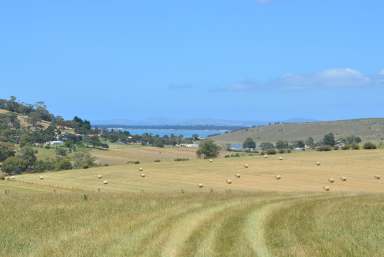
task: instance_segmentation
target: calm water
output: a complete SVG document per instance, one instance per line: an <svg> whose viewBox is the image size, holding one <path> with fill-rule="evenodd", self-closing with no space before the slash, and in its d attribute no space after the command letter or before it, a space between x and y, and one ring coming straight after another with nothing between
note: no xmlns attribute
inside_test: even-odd
<svg viewBox="0 0 384 257"><path fill-rule="evenodd" d="M175 135L181 135L185 137L191 137L191 136L196 134L200 136L201 137L205 138L211 135L220 134L222 134L226 132L226 130L193 130L173 129L124 129L132 134L134 134L141 135L146 133L161 136L174 134Z"/></svg>

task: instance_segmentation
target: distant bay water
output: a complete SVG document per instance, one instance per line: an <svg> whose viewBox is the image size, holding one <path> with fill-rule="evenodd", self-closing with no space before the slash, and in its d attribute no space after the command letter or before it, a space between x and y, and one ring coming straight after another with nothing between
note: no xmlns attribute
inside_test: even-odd
<svg viewBox="0 0 384 257"><path fill-rule="evenodd" d="M192 135L198 135L199 137L206 138L213 135L218 135L223 134L229 130L218 130L212 129L208 130L190 129L165 129L143 128L121 128L121 130L128 131L131 133L129 134L138 135L142 135L146 133L154 135L164 136L167 135L169 136L173 134L174 135L178 136L182 135L184 137L192 137Z"/></svg>

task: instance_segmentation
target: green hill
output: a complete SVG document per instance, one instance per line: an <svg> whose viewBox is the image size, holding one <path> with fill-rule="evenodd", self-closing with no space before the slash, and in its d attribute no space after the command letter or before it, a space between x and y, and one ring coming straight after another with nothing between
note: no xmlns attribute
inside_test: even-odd
<svg viewBox="0 0 384 257"><path fill-rule="evenodd" d="M292 123L283 123L270 125L258 126L253 128L249 128L227 133L213 138L216 142L223 144L234 143L242 143L249 136L259 143L264 142L275 142L279 140L294 141L307 139L308 137L312 137L316 140L320 140L325 134L330 132L334 133L336 138L338 138L353 135L360 136L363 141L371 141L378 142L384 140L384 118L373 118L369 119L364 119L344 120L320 122Z"/></svg>

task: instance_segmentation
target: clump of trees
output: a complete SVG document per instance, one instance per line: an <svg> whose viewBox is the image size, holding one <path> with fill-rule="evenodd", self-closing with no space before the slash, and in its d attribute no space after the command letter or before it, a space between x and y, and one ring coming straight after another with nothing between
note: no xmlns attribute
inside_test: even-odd
<svg viewBox="0 0 384 257"><path fill-rule="evenodd" d="M112 143L135 144L148 145L158 147L170 146L174 146L182 144L190 144L200 140L198 135L194 135L190 138L186 138L181 135L173 135L175 134L161 136L152 134L146 133L142 135L132 135L129 131L114 129L104 129L99 131L101 136L104 140Z"/></svg>
<svg viewBox="0 0 384 257"><path fill-rule="evenodd" d="M246 149L251 150L255 150L256 148L256 143L253 139L249 137L249 138L246 139L243 144L243 148Z"/></svg>
<svg viewBox="0 0 384 257"><path fill-rule="evenodd" d="M212 140L203 140L199 145L199 147L196 153L199 158L215 158L219 155L221 147L218 145Z"/></svg>
<svg viewBox="0 0 384 257"><path fill-rule="evenodd" d="M377 147L374 143L370 142L366 142L363 146L364 149L368 150L377 149Z"/></svg>

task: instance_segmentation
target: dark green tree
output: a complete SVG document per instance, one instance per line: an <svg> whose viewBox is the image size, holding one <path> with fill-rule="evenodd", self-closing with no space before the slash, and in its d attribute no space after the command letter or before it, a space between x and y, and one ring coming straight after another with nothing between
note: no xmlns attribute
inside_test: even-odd
<svg viewBox="0 0 384 257"><path fill-rule="evenodd" d="M333 133L329 133L325 135L323 139L323 144L329 146L335 146L336 143L334 134Z"/></svg>
<svg viewBox="0 0 384 257"><path fill-rule="evenodd" d="M254 140L252 138L248 137L243 143L243 148L246 149L254 149L256 148L256 144Z"/></svg>
<svg viewBox="0 0 384 257"><path fill-rule="evenodd" d="M197 152L196 152L199 158L214 158L218 156L220 152L220 146L216 144L213 140L205 140L199 144L199 148L198 148Z"/></svg>

